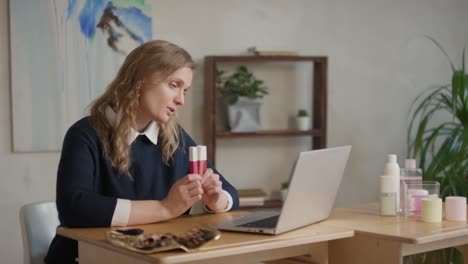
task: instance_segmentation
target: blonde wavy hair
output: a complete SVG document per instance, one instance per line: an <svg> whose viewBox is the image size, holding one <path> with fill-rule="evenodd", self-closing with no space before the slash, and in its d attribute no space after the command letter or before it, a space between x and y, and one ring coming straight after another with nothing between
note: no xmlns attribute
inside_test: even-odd
<svg viewBox="0 0 468 264"><path fill-rule="evenodd" d="M108 86L105 92L91 104L90 111L91 123L96 130L102 143L106 157L110 160L112 167L116 169L120 175L127 173L131 164L130 146L128 144L128 139L131 133L131 128L136 126L136 114L139 107L139 97L141 84L144 79L154 74L159 74L161 82L177 70L183 67L195 68L194 61L188 52L172 43L161 40L155 40L144 43L132 51L126 58L119 70L116 77ZM159 136L164 162L168 164L177 148L180 140L179 137L180 131L174 115L166 124L159 124ZM110 105L116 113L116 117L114 123L110 124L106 117L105 110Z"/></svg>

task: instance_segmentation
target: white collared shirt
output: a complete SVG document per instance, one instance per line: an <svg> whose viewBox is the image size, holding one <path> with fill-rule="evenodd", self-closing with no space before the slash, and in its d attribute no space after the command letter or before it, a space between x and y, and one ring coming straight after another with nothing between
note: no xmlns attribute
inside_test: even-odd
<svg viewBox="0 0 468 264"><path fill-rule="evenodd" d="M155 145L157 145L158 141L159 131L159 126L155 121L151 121L147 128L142 132L141 133L132 128L131 129L131 133L128 140L128 145L132 144L135 139L140 135L144 135ZM108 121L108 122L112 124L115 120L116 118L116 114L113 109L109 106L107 106L105 112L106 117Z"/></svg>
<svg viewBox="0 0 468 264"><path fill-rule="evenodd" d="M129 220L131 208L131 200L118 198L115 210L112 219L111 226L127 226ZM159 125L155 121L151 121L151 122L143 132L139 132L132 128L131 129L131 133L128 140L128 145L132 144L135 139L140 135L144 135L156 146L158 142L159 129ZM105 114L108 122L112 124L116 118L116 114L113 109L108 105L105 110ZM228 200L228 204L226 208L222 212L228 211L232 208L233 202L232 196L226 191L224 189L223 192L226 196ZM191 214L195 214L200 213L200 203L195 204L191 210ZM207 211L212 212L205 206L202 207Z"/></svg>

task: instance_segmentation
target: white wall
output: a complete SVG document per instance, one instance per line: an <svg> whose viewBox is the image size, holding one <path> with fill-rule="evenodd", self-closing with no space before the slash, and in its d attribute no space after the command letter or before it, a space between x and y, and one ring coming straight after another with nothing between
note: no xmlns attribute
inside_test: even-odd
<svg viewBox="0 0 468 264"><path fill-rule="evenodd" d="M468 2L463 0L402 0L398 1L368 0L355 1L259 0L220 1L212 0L192 1L153 1L154 27L155 37L172 41L186 48L200 64L205 55L243 53L248 46L256 46L260 48L297 50L304 55L329 55L328 142L330 146L352 144L353 149L338 199L340 205L372 201L377 197L377 176L381 173L385 155L394 152L403 158L405 151L405 138L409 105L417 93L430 85L449 82L449 69L445 60L429 42L416 37L422 34L427 34L438 39L452 57L459 56L466 36ZM18 211L21 205L29 202L55 199L55 176L59 153L25 154L11 153L11 117L9 55L8 0L0 0L0 206L1 215L0 229L0 255L3 263L22 263L21 235L18 220ZM200 72L195 78L192 91L186 100L187 104L181 115L181 123L199 142L202 138L203 80L201 64ZM249 182L248 177L240 174L244 163L231 152L220 151L219 169L235 183L246 187ZM252 169L261 172L254 181L261 183L271 178L276 181L285 176L269 175L262 164L250 164ZM278 164L283 167L287 174L290 164ZM290 144L284 138L274 144ZM269 141L260 144L269 145ZM226 148L230 143L223 143ZM247 160L256 158L252 155Z"/></svg>

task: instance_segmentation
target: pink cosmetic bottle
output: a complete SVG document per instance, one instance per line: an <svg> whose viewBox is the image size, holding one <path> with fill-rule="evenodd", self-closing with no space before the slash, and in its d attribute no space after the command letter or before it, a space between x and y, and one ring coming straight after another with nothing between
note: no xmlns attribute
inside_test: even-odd
<svg viewBox="0 0 468 264"><path fill-rule="evenodd" d="M199 162L199 172L202 176L204 174L207 168L207 150L206 146L202 145L198 145L200 146L197 146Z"/></svg>
<svg viewBox="0 0 468 264"><path fill-rule="evenodd" d="M199 166L198 147L189 147L189 165L190 173L193 174L200 174L199 167Z"/></svg>

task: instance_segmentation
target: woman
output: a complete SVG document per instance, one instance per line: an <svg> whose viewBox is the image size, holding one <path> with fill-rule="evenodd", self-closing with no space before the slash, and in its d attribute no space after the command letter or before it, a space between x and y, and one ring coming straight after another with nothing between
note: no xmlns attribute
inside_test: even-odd
<svg viewBox="0 0 468 264"><path fill-rule="evenodd" d="M61 225L69 227L88 227L121 226L143 224L167 220L188 212L194 203L201 200L210 212L223 212L238 207L238 197L235 188L214 170L211 165L204 175L189 174L188 147L197 145L184 130L176 123L175 115L178 107L184 105L184 96L190 89L193 75L194 63L190 55L183 49L171 43L159 40L145 43L134 50L127 56L116 77L110 84L105 93L92 104L90 116L80 120L70 127L65 137L57 177L57 206ZM77 255L77 242L57 235L50 246L48 254L45 259L46 263L73 263Z"/></svg>

